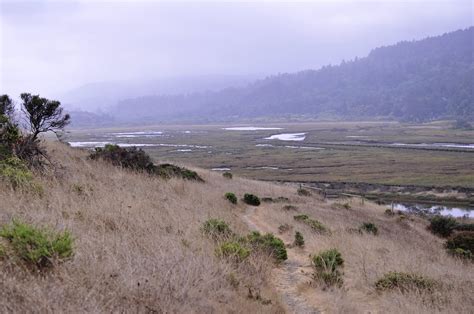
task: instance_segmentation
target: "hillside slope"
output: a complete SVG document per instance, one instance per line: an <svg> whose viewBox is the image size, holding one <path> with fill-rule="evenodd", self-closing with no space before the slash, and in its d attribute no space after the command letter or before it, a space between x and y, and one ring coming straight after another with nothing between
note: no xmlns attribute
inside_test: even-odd
<svg viewBox="0 0 474 314"><path fill-rule="evenodd" d="M70 230L75 240L73 258L45 272L38 272L17 259L6 256L0 257L0 312L120 312L269 313L292 312L307 309L329 312L399 312L422 313L447 312L468 313L474 306L474 275L472 265L447 255L442 240L426 230L426 221L419 218L405 218L384 215L384 207L347 199L348 204L323 200L316 196L298 196L295 188L236 178L230 180L217 173L196 169L207 182L199 183L176 179L166 180L128 171L100 162L89 160L85 151L75 150L58 143L49 143L48 148L52 160L57 162L55 170L37 177L44 190L42 196L29 192L15 191L0 181L0 225L8 224L14 219L59 230ZM268 255L252 253L243 263L219 258L215 250L217 244L201 232L202 223L211 217L225 220L236 233L243 235L252 229L276 234L287 243L288 260L278 266ZM342 287L325 288L312 278L313 270L308 256L329 248L338 248L344 259ZM415 290L405 293L398 290L381 292L375 289L375 283L383 274L394 270L419 274L439 282L442 288L433 291ZM251 207L239 201L235 206L222 196L230 190L240 197L249 192L264 197L281 198L279 202L264 202L258 207ZM311 227L292 218L298 214L305 214L318 220L331 231L324 234L315 233ZM375 223L379 230L378 236L354 232L366 220ZM301 248L292 246L295 230L304 234L305 246Z"/></svg>
<svg viewBox="0 0 474 314"><path fill-rule="evenodd" d="M111 112L117 121L138 122L179 121L211 121L242 118L296 116L319 118L338 118L347 119L383 117L409 121L426 121L449 117L458 117L474 119L474 66L473 49L474 27L420 40L401 42L395 45L375 49L366 57L343 63L336 66L327 66L317 70L309 70L297 73L276 75L256 82L246 87L230 88L215 92L175 95L147 96L121 101Z"/></svg>

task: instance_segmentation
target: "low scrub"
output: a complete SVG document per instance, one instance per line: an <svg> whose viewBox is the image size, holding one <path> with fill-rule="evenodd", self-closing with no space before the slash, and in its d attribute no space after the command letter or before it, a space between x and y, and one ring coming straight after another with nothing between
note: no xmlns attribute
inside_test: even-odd
<svg viewBox="0 0 474 314"><path fill-rule="evenodd" d="M96 160L101 159L109 162L117 166L137 171L142 171L153 175L157 175L166 178L176 177L189 180L193 180L203 182L204 180L194 171L181 167L170 164L165 164L155 165L149 155L144 151L135 147L127 148L123 148L112 144L108 144L103 148L96 148L94 152L90 156L91 159Z"/></svg>
<svg viewBox="0 0 474 314"><path fill-rule="evenodd" d="M463 231L455 234L448 239L446 243L446 247L449 253L458 257L460 257L472 259L474 252L474 231Z"/></svg>
<svg viewBox="0 0 474 314"><path fill-rule="evenodd" d="M244 247L241 243L234 241L228 241L223 243L216 249L216 253L219 257L223 257L228 258L237 262L241 262L247 258L250 254L251 250L248 248Z"/></svg>
<svg viewBox="0 0 474 314"><path fill-rule="evenodd" d="M280 196L276 198L268 197L264 197L260 200L262 200L262 202L274 203L289 202L289 198Z"/></svg>
<svg viewBox="0 0 474 314"><path fill-rule="evenodd" d="M328 249L330 250L323 251L312 257L312 263L315 269L314 277L317 280L324 283L327 286L342 286L343 282L342 274L340 269L344 266L344 261L340 252L336 249Z"/></svg>
<svg viewBox="0 0 474 314"><path fill-rule="evenodd" d="M295 234L294 245L299 247L303 247L304 245L305 244L303 235L298 231L296 231Z"/></svg>
<svg viewBox="0 0 474 314"><path fill-rule="evenodd" d="M329 233L329 229L326 227L320 222L318 220L312 219L308 216L304 214L299 214L301 215L295 215L293 218L297 221L298 221L302 222L311 227L312 230L318 233Z"/></svg>
<svg viewBox="0 0 474 314"><path fill-rule="evenodd" d="M253 248L262 250L268 253L275 258L276 262L281 262L287 259L287 252L284 244L282 240L270 233L263 235L256 231L254 231L241 240L245 243L247 243L253 247Z"/></svg>
<svg viewBox="0 0 474 314"><path fill-rule="evenodd" d="M291 226L289 224L285 223L285 224L280 225L278 228L280 234L287 232L291 229Z"/></svg>
<svg viewBox="0 0 474 314"><path fill-rule="evenodd" d="M204 181L196 172L183 167L178 166L170 164L161 164L154 167L153 173L168 179L172 177L175 177L193 181L204 182Z"/></svg>
<svg viewBox="0 0 474 314"><path fill-rule="evenodd" d="M151 173L154 171L154 165L152 160L150 156L144 151L135 147L127 148L123 148L117 145L112 144L108 144L103 148L96 148L94 152L89 157L94 160L99 159L105 160L115 165L135 170L144 171Z"/></svg>
<svg viewBox="0 0 474 314"><path fill-rule="evenodd" d="M369 222L364 222L360 227L359 229L362 231L373 234L373 235L377 235L378 234L378 230L377 226L373 223Z"/></svg>
<svg viewBox="0 0 474 314"><path fill-rule="evenodd" d="M286 211L296 211L298 208L296 206L292 205L284 205L282 209Z"/></svg>
<svg viewBox="0 0 474 314"><path fill-rule="evenodd" d="M73 252L73 239L71 235L68 231L57 233L47 229L41 229L31 225L17 221L13 221L13 223L3 227L0 231L0 236L6 239L9 243L9 247L14 254L23 260L35 266L42 267L52 266L54 261L62 261L72 256Z"/></svg>
<svg viewBox="0 0 474 314"><path fill-rule="evenodd" d="M298 188L297 193L298 195L307 197L310 196L311 196L311 192L307 190L302 188Z"/></svg>
<svg viewBox="0 0 474 314"><path fill-rule="evenodd" d="M376 288L381 291L388 290L398 289L402 292L407 292L411 290L423 290L432 291L439 285L436 281L417 274L400 272L390 272L386 274L375 283Z"/></svg>
<svg viewBox="0 0 474 314"><path fill-rule="evenodd" d="M226 192L228 193L224 193L226 194L224 195L227 200L233 204L237 204L238 199L237 198L235 194L231 192Z"/></svg>
<svg viewBox="0 0 474 314"><path fill-rule="evenodd" d="M34 177L32 173L28 168L24 162L18 158L14 157L10 157L0 161L0 179L6 182L11 185L15 189L28 189L41 190L41 187L34 181Z"/></svg>
<svg viewBox="0 0 474 314"><path fill-rule="evenodd" d="M259 206L261 202L258 196L252 194L246 193L244 196L243 200L246 204L254 206Z"/></svg>
<svg viewBox="0 0 474 314"><path fill-rule="evenodd" d="M430 231L435 234L443 237L447 237L451 235L455 229L457 225L457 223L455 219L451 217L438 216L434 216L436 217L431 218L429 228Z"/></svg>
<svg viewBox="0 0 474 314"><path fill-rule="evenodd" d="M228 172L225 172L222 174L224 178L228 179L232 179L233 177L232 173Z"/></svg>
<svg viewBox="0 0 474 314"><path fill-rule="evenodd" d="M202 228L201 228L204 233L214 239L224 238L226 237L230 237L234 234L233 233L229 226L225 221L218 219L209 219L203 223Z"/></svg>

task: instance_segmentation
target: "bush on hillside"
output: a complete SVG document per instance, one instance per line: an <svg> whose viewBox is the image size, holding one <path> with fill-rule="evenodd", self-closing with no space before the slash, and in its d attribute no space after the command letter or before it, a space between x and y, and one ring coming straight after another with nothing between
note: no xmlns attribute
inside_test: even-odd
<svg viewBox="0 0 474 314"><path fill-rule="evenodd" d="M229 258L237 262L241 262L247 258L250 254L251 250L248 248L244 247L241 243L233 241L228 241L223 243L216 249L216 254L218 255L216 256Z"/></svg>
<svg viewBox="0 0 474 314"><path fill-rule="evenodd" d="M327 286L332 286L334 285L341 286L343 282L342 274L340 270L343 266L344 262L342 256L336 248L323 251L312 257L312 263L315 269L314 275L315 279L322 282Z"/></svg>
<svg viewBox="0 0 474 314"><path fill-rule="evenodd" d="M127 148L123 148L117 145L112 144L108 144L103 148L96 148L94 152L90 156L91 159L96 160L100 159L111 163L114 165L133 170L146 172L153 175L157 175L166 178L176 177L189 180L193 180L203 182L204 180L194 171L181 167L170 164L165 164L155 165L149 155L144 151L135 147Z"/></svg>
<svg viewBox="0 0 474 314"><path fill-rule="evenodd" d="M161 165L154 166L154 170L153 173L168 179L168 178L175 177L193 181L204 182L204 181L196 172L183 167L175 166L177 165L167 164L159 164Z"/></svg>
<svg viewBox="0 0 474 314"><path fill-rule="evenodd" d="M447 237L451 235L453 232L457 224L456 220L453 218L438 215L432 218L431 217L429 228L432 233L439 235L443 237Z"/></svg>
<svg viewBox="0 0 474 314"><path fill-rule="evenodd" d="M455 228L455 230L460 231L474 231L474 224L472 223L458 223Z"/></svg>
<svg viewBox="0 0 474 314"><path fill-rule="evenodd" d="M307 196L305 197L311 196L311 192L307 190L302 188L298 188L297 193L298 195L303 196Z"/></svg>
<svg viewBox="0 0 474 314"><path fill-rule="evenodd" d="M302 214L298 215L295 215L293 218L297 221L298 221L302 222L311 227L311 229L318 233L328 233L330 232L328 228L326 228L321 222L317 221L319 220L311 219L308 215Z"/></svg>
<svg viewBox="0 0 474 314"><path fill-rule="evenodd" d="M284 244L282 240L270 233L263 235L256 231L254 231L248 235L243 240L244 242L249 244L256 249L260 249L274 257L277 262L281 262L287 259L287 252Z"/></svg>
<svg viewBox="0 0 474 314"><path fill-rule="evenodd" d="M62 261L72 256L73 252L73 239L70 233L66 231L59 233L54 232L47 229L40 229L28 224L17 221L13 221L11 225L4 226L0 231L0 237L7 239L12 250L15 254L23 260L31 264L41 268L53 265L53 261Z"/></svg>
<svg viewBox="0 0 474 314"><path fill-rule="evenodd" d="M260 204L260 200L258 196L251 194L246 193L245 195L244 193L244 197L243 199L246 204L255 206L259 206Z"/></svg>
<svg viewBox="0 0 474 314"><path fill-rule="evenodd" d="M474 258L474 256L472 252L461 248L457 248L453 249L449 249L448 252L448 253L454 257L455 257L467 260L473 260Z"/></svg>
<svg viewBox="0 0 474 314"><path fill-rule="evenodd" d="M294 245L295 245L299 247L305 246L304 245L304 238L302 234L298 231L296 231L295 236Z"/></svg>
<svg viewBox="0 0 474 314"><path fill-rule="evenodd" d="M364 222L360 227L359 229L368 233L373 233L371 234L376 235L378 234L378 230L377 226L373 223L369 222Z"/></svg>
<svg viewBox="0 0 474 314"><path fill-rule="evenodd" d="M34 181L34 177L32 173L23 161L16 157L10 157L0 161L0 179L6 182L11 185L13 189L19 189L32 190L36 191L41 192L41 186Z"/></svg>
<svg viewBox="0 0 474 314"><path fill-rule="evenodd" d="M464 256L472 256L474 253L474 231L463 231L455 234L449 238L446 242L446 247L450 253L459 255Z"/></svg>
<svg viewBox="0 0 474 314"><path fill-rule="evenodd" d="M224 178L228 179L232 179L233 177L232 173L228 172L224 172L223 175Z"/></svg>
<svg viewBox="0 0 474 314"><path fill-rule="evenodd" d="M400 272L390 272L386 274L375 283L376 288L381 291L386 290L390 290L397 289L403 292L407 292L411 290L426 290L431 291L439 285L436 281L417 274Z"/></svg>
<svg viewBox="0 0 474 314"><path fill-rule="evenodd" d="M288 231L292 228L289 224L285 223L286 224L281 224L278 228L280 234L284 233Z"/></svg>
<svg viewBox="0 0 474 314"><path fill-rule="evenodd" d="M117 166L134 170L145 171L149 173L154 173L154 165L152 160L150 156L144 151L135 147L127 148L123 148L117 145L112 144L108 144L103 148L96 148L94 152L89 157L94 160L101 159L107 161Z"/></svg>
<svg viewBox="0 0 474 314"><path fill-rule="evenodd" d="M233 204L237 204L238 199L237 198L235 194L231 192L227 192L226 194L225 192L225 198L230 202Z"/></svg>
<svg viewBox="0 0 474 314"><path fill-rule="evenodd" d="M283 210L288 211L296 211L298 208L296 206L292 205L284 205L282 208Z"/></svg>
<svg viewBox="0 0 474 314"><path fill-rule="evenodd" d="M218 219L210 219L206 221L202 225L201 229L204 233L214 239L224 238L227 237L231 237L233 234L229 226L225 221Z"/></svg>

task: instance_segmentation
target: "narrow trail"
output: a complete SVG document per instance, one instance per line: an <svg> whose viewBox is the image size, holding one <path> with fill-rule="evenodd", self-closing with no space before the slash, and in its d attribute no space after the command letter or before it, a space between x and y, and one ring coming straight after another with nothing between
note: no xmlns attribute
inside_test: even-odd
<svg viewBox="0 0 474 314"><path fill-rule="evenodd" d="M272 271L272 282L278 292L281 296L288 313L302 313L306 314L313 313L320 313L313 304L308 301L300 291L299 288L307 287L308 277L305 273L311 271L308 261L307 255L303 252L298 252L297 248L287 249L288 255L288 259ZM256 207L249 207L243 216L243 220L250 230L267 233L272 231L269 226L259 219ZM264 210L259 207L258 210Z"/></svg>

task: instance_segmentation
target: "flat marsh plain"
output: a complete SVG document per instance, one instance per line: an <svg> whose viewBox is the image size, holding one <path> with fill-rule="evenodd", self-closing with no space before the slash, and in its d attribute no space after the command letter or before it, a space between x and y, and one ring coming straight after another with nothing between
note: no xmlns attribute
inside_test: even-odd
<svg viewBox="0 0 474 314"><path fill-rule="evenodd" d="M156 159L167 160L211 170L228 169L235 174L252 179L291 182L359 182L377 184L474 188L474 130L453 130L448 122L437 122L426 124L406 124L394 122L324 122L264 123L255 122L243 124L197 125L156 125L152 126L90 129L72 129L66 136L67 142L109 142L141 146ZM276 139L270 140L266 138L279 133L306 133L303 141L284 141ZM250 126L281 129L245 130L224 130L228 127ZM139 132L163 132L145 134Z"/></svg>

